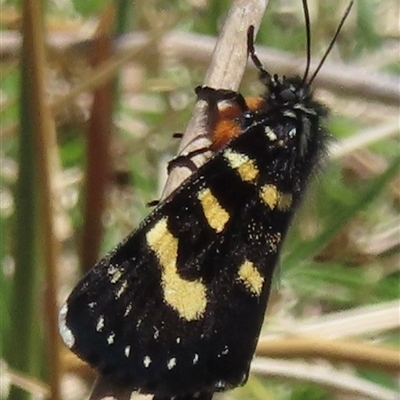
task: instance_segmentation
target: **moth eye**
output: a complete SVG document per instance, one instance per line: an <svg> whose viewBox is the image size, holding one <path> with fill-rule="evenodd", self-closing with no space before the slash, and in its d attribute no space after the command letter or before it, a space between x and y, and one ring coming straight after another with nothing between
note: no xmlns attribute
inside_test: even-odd
<svg viewBox="0 0 400 400"><path fill-rule="evenodd" d="M286 89L280 92L280 98L285 102L293 102L297 99L296 94L293 90L289 89Z"/></svg>
<svg viewBox="0 0 400 400"><path fill-rule="evenodd" d="M243 117L247 120L249 120L253 119L253 113L251 112L245 112L243 115Z"/></svg>

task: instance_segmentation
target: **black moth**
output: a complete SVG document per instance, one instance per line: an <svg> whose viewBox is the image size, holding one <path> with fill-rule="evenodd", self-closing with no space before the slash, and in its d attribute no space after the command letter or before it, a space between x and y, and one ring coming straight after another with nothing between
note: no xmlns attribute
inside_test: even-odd
<svg viewBox="0 0 400 400"><path fill-rule="evenodd" d="M233 388L246 382L265 312L272 277L287 230L309 180L324 152L328 135L322 125L327 113L323 106L313 100L310 85L330 50L353 2L349 5L328 50L311 78L307 81L310 59L308 4L303 0L307 31L308 61L304 78L295 77L287 78L269 74L262 66L254 51L252 26L248 33L248 51L267 90L254 106L237 92L201 87L197 89L198 95L217 105L220 101L229 100L229 119L222 110L213 133L218 136L219 124L225 117L223 126L232 126L231 137L220 145L209 161L201 167L175 192L152 212L137 229L104 258L79 282L60 311L60 333L66 345L81 358L97 369L102 376L122 387L154 395L154 400L170 400L211 399L214 393Z"/></svg>

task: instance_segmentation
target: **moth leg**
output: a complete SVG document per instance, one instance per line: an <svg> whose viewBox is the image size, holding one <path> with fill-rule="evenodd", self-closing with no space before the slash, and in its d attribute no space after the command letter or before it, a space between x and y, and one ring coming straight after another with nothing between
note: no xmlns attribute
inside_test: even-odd
<svg viewBox="0 0 400 400"><path fill-rule="evenodd" d="M149 207L153 207L157 206L160 202L160 200L156 199L154 200L152 200L146 203L146 206Z"/></svg>
<svg viewBox="0 0 400 400"><path fill-rule="evenodd" d="M194 89L199 99L207 101L208 104L213 107L217 107L218 102L226 101L235 103L235 105L239 107L242 112L248 111L248 107L246 103L245 98L239 93L231 90L223 89L216 89L206 86L198 86Z"/></svg>
<svg viewBox="0 0 400 400"><path fill-rule="evenodd" d="M217 121L222 118L218 108L218 103L225 101L232 104L239 109L239 113L249 110L244 97L239 93L231 90L223 89L216 89L206 86L197 86L195 91L199 99L205 100L208 104L210 109L208 114L209 120L209 129L212 133L217 123ZM168 174L177 166L186 167L192 172L195 172L198 168L191 158L211 150L210 146L194 150L185 155L178 156L169 162L168 167ZM181 138L182 134L173 134L173 137Z"/></svg>
<svg viewBox="0 0 400 400"><path fill-rule="evenodd" d="M168 163L167 169L169 175L175 167L187 167L191 172L195 172L198 168L194 162L193 162L192 158L198 155L200 155L210 151L210 147L202 147L204 148L197 149L190 152L184 155L180 155L174 158Z"/></svg>

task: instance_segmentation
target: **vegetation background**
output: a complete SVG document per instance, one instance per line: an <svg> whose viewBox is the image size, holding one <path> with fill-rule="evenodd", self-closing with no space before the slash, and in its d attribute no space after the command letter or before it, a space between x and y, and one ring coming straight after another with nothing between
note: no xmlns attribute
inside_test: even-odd
<svg viewBox="0 0 400 400"><path fill-rule="evenodd" d="M136 227L149 210L146 203L158 197L165 177L166 163L176 152L177 143L171 133L183 131L195 103L194 87L201 83L212 54L212 39L216 37L233 2L225 0L136 0L78 0L28 1L0 1L1 132L0 167L0 271L1 397L13 400L33 398L84 399L96 375L61 344L56 327L57 309L86 269ZM399 397L399 330L400 192L399 161L400 47L400 6L397 0L358 0L316 83L316 95L333 110L329 126L335 139L324 171L315 180L294 223L284 249L266 317L264 329L248 385L218 398L262 400L394 399ZM300 0L270 1L257 38L257 49L277 62L264 64L270 72L295 71L305 54L305 30ZM313 61L321 58L347 5L347 1L330 2L310 1ZM246 72L240 90L245 94L258 94L262 89L253 70ZM167 47L161 40L172 31ZM146 32L151 44L142 38Z"/></svg>

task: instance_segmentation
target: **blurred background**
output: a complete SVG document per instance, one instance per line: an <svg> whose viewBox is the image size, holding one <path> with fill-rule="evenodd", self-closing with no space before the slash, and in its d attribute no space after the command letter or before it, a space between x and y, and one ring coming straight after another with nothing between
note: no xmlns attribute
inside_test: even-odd
<svg viewBox="0 0 400 400"><path fill-rule="evenodd" d="M194 87L201 84L223 21L234 2L223 0L113 0L80 0L27 1L1 0L0 5L0 100L1 108L0 191L0 332L1 336L0 397L6 399L85 399L96 374L62 345L56 327L57 310L81 275L102 255L124 238L151 210L146 203L158 198L166 176L166 164L176 153L178 142L171 134L184 131L195 103ZM315 178L295 220L281 256L252 373L246 386L215 398L260 400L399 399L399 352L400 178L399 174L400 34L400 6L397 0L358 0L314 86L317 97L331 109L330 129L334 138L323 171ZM301 0L270 1L257 38L257 50L268 72L289 74L303 70L305 55L305 31ZM342 17L347 1L326 2L309 0L313 62L319 62ZM240 90L244 95L257 95L263 90L253 67L246 71Z"/></svg>

